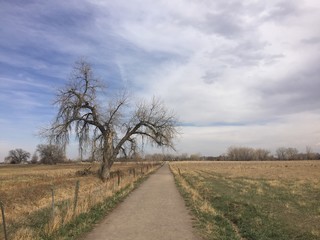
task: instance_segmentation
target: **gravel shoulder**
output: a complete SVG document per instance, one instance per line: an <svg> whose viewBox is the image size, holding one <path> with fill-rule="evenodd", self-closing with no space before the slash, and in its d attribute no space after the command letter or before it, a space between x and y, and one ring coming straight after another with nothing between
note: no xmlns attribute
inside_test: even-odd
<svg viewBox="0 0 320 240"><path fill-rule="evenodd" d="M122 203L88 234L82 239L109 240L140 240L149 239L158 240L162 239L171 240L181 239L186 240L199 240L200 238L196 236L192 227L192 221L183 199L180 195L175 185L173 177L167 164L166 164L152 175L137 189L130 194L123 203Z"/></svg>

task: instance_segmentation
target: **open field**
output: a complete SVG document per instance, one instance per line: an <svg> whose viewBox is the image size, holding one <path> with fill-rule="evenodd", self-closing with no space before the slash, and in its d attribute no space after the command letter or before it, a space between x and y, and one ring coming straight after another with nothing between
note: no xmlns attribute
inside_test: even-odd
<svg viewBox="0 0 320 240"><path fill-rule="evenodd" d="M79 164L45 165L10 165L0 166L0 200L5 207L5 214L8 232L11 239L50 239L50 236L63 225L73 220L75 216L88 212L91 208L100 203L126 189L126 193L132 189L135 181L154 169L157 165L144 163L139 164L135 163L124 163L120 164L116 163L112 168L113 176L110 180L103 182L93 174L89 174L85 176L80 176L75 173L91 166L90 171L95 172L99 169L99 164ZM0 231L0 239L4 239L4 232L1 220ZM79 190L76 198L75 196L77 182L79 182ZM54 208L52 208L52 192L54 195Z"/></svg>
<svg viewBox="0 0 320 240"><path fill-rule="evenodd" d="M197 226L204 239L299 239L303 240L314 239L320 239L320 161L292 161L279 162L186 162L170 163L171 169L174 174L179 188L193 212L197 220Z"/></svg>

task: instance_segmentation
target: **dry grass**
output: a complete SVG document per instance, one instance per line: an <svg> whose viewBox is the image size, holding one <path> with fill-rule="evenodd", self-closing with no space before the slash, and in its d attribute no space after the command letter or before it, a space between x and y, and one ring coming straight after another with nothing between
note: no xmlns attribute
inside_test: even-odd
<svg viewBox="0 0 320 240"><path fill-rule="evenodd" d="M183 193L197 217L205 239L286 239L320 239L319 227L320 223L320 161L287 161L283 162L185 162L171 163L171 168Z"/></svg>
<svg viewBox="0 0 320 240"><path fill-rule="evenodd" d="M93 172L98 170L100 164L67 164L50 166L44 165L32 165L14 166L12 165L0 166L0 201L2 201L5 207L5 214L7 223L11 238L16 239L35 239L39 231L28 227L30 220L36 218L35 214L51 207L52 200L51 189L54 188L55 207L54 218L48 217L48 222L44 224L35 221L34 225L38 225L43 227L42 232L49 236L64 224L70 221L75 216L88 211L91 207L103 201L119 190L131 184L141 176L141 169L144 165L143 173L147 172L146 164L128 163L117 164L112 167L112 171L120 170L122 175L121 182L119 186L117 177L105 182L103 182L93 174L81 177L76 175L76 171L83 170L90 166ZM75 185L78 180L80 184L80 188L78 198L78 202L75 213L73 208ZM136 177L129 173L129 169L136 168ZM3 233L2 225L0 225L0 239L2 239ZM151 166L148 166L148 171L152 170Z"/></svg>
<svg viewBox="0 0 320 240"><path fill-rule="evenodd" d="M182 169L191 169L194 171L209 171L213 173L220 174L230 177L247 177L251 179L261 179L259 178L274 180L288 179L289 180L302 180L313 181L318 182L320 175L320 161L244 161L234 162L230 161L212 162L191 162L175 163Z"/></svg>

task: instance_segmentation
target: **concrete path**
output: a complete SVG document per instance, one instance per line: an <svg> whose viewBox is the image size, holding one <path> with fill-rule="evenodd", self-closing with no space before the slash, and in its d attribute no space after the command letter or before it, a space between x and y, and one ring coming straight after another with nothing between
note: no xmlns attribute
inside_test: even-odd
<svg viewBox="0 0 320 240"><path fill-rule="evenodd" d="M141 186L130 194L123 203L122 203L111 213L91 232L83 239L90 240L161 240L200 240L193 232L191 217L188 212L185 206L184 201L180 195L175 185L173 177L167 164L166 164L155 173L148 178Z"/></svg>

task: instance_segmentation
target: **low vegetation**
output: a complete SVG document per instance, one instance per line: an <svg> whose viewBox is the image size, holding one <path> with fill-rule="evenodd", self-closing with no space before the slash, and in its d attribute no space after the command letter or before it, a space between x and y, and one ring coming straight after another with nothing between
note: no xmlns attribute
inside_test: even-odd
<svg viewBox="0 0 320 240"><path fill-rule="evenodd" d="M32 165L5 165L0 167L0 200L3 204L5 208L5 214L9 239L73 239L84 231L88 231L93 224L120 201L149 173L159 166L159 163L115 163L111 172L111 178L107 181L103 182L95 175L99 168L99 164L95 163L85 164ZM0 239L4 239L4 232L2 222L0 228Z"/></svg>
<svg viewBox="0 0 320 240"><path fill-rule="evenodd" d="M305 240L312 239L320 239L320 233L319 229L320 223L320 161L305 161L301 162L293 161L289 162L207 162L198 163L192 162L171 163L170 166L180 190L196 218L196 224L204 239L301 239Z"/></svg>

